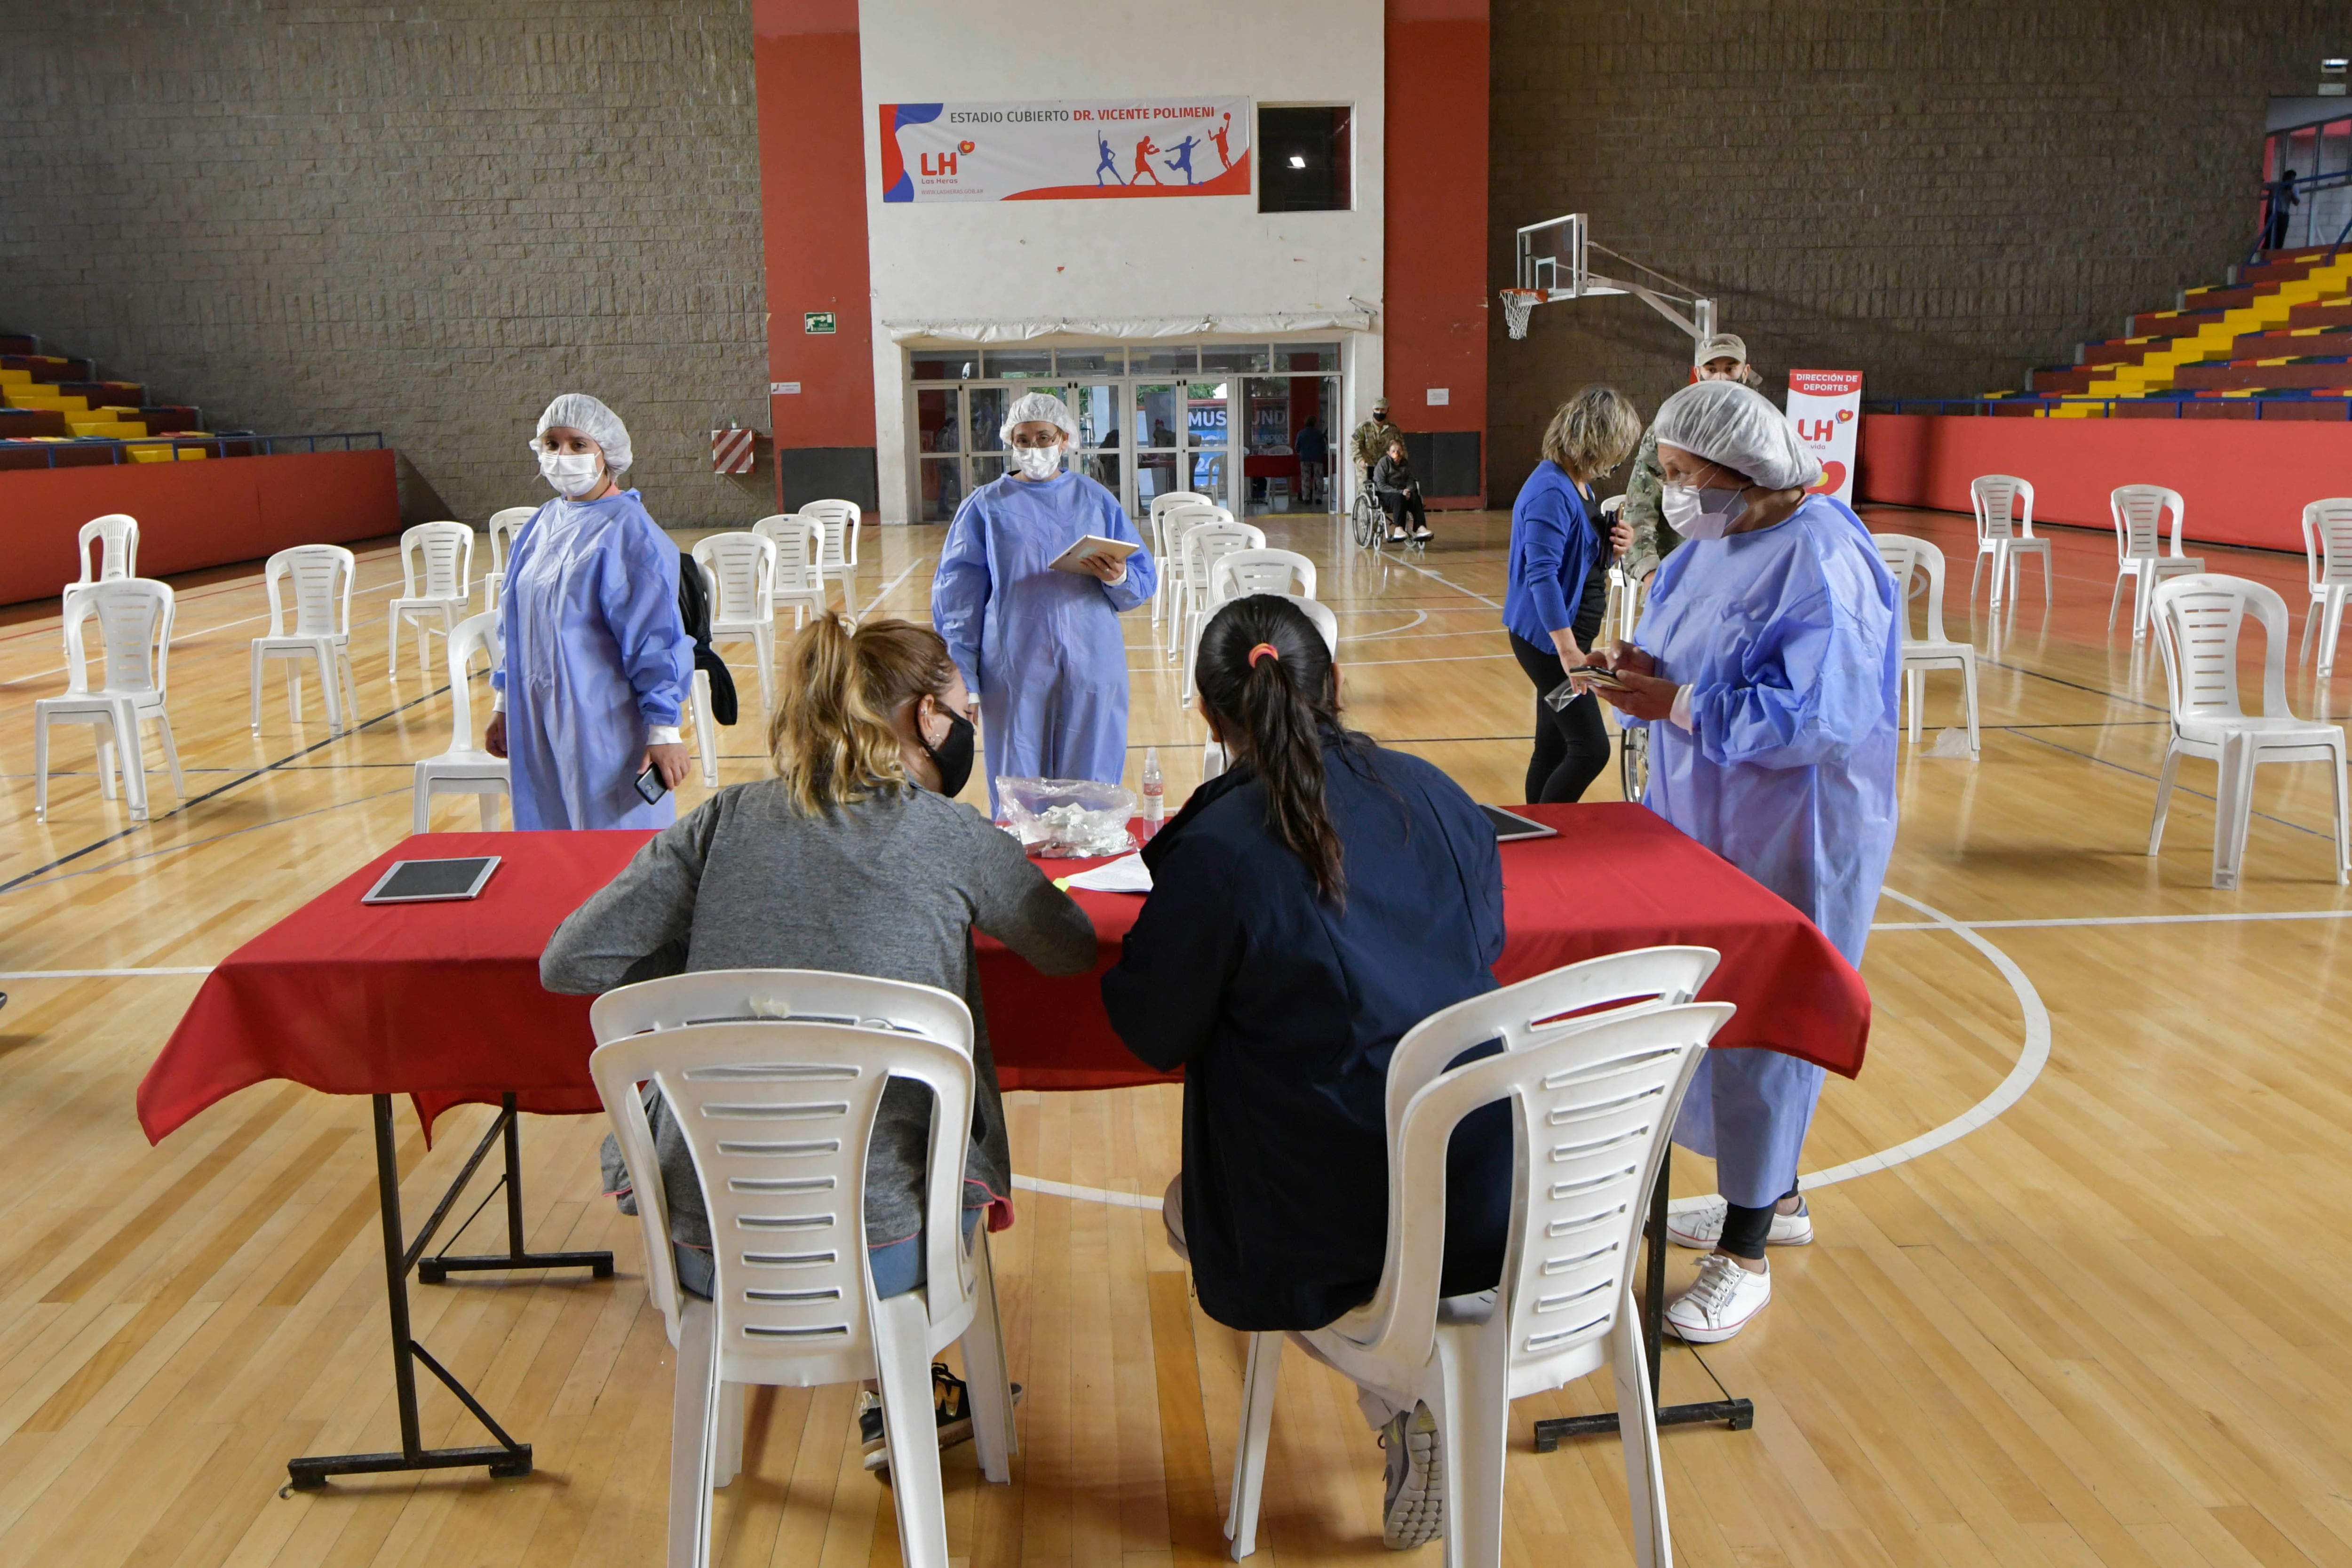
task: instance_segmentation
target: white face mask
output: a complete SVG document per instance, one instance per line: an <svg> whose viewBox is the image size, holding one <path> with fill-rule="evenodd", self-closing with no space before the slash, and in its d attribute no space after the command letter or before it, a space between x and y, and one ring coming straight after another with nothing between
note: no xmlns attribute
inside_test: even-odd
<svg viewBox="0 0 2352 1568"><path fill-rule="evenodd" d="M1699 488L1676 484L1662 485L1661 513L1666 522L1682 537L1691 540L1721 540L1748 510L1742 488Z"/></svg>
<svg viewBox="0 0 2352 1568"><path fill-rule="evenodd" d="M596 454L567 454L535 449L542 476L559 494L576 500L585 497L600 487L603 479L603 460Z"/></svg>
<svg viewBox="0 0 2352 1568"><path fill-rule="evenodd" d="M1055 446L1040 447L1013 447L1012 456L1020 472L1031 480L1043 481L1054 478L1060 468L1063 447L1057 442Z"/></svg>

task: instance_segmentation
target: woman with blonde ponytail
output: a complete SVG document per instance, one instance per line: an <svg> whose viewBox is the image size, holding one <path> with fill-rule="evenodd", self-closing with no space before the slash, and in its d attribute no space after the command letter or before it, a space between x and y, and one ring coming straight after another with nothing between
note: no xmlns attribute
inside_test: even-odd
<svg viewBox="0 0 2352 1568"><path fill-rule="evenodd" d="M1478 806L1438 768L1343 728L1339 673L1316 626L1285 596L1258 595L1227 603L1204 628L1196 660L1200 712L1234 762L1196 793L1144 849L1154 886L1102 991L1113 1026L1136 1055L1160 1070L1185 1068L1182 1171L1162 1200L1171 1242L1188 1254L1202 1309L1223 1324L1253 1331L1318 1328L1371 1298L1382 1267L1387 1205L1385 1095L1389 1059L1401 1035L1433 1012L1492 989L1505 929L1496 835ZM1445 1294L1485 1290L1498 1279L1508 1218L1513 1139L1501 1105L1476 1111L1457 1130L1448 1160ZM1396 1547L1433 1538L1441 1505L1435 1422L1366 1389L1359 1400L1390 1451L1384 1539Z"/></svg>
<svg viewBox="0 0 2352 1568"><path fill-rule="evenodd" d="M1046 973L1081 973L1096 961L1096 935L1087 916L1027 859L1020 844L956 797L972 773L971 700L941 640L931 629L898 619L869 620L854 631L830 614L804 627L790 646L769 740L776 777L728 786L647 843L616 879L562 923L541 958L542 983L551 991L587 994L664 973L730 969L819 969L927 984L962 995L972 1014L978 1098L964 1168L966 1227L1011 1192L1004 1121L972 952L972 930L983 930ZM921 1205L931 1097L919 1084L894 1081L886 1090L867 1154L865 1222L877 1296L898 1295L922 1282ZM684 1288L706 1295L712 1280L708 1210L685 1142L656 1096L650 1105ZM607 1191L626 1186L614 1144L606 1140ZM869 1412L868 1463L883 1462L878 1414Z"/></svg>

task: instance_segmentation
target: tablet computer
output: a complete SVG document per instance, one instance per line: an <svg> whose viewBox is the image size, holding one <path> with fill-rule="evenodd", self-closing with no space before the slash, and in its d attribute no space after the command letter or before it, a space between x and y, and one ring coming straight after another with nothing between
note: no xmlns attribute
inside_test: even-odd
<svg viewBox="0 0 2352 1568"><path fill-rule="evenodd" d="M395 861L360 901L370 904L471 900L477 897L499 864L498 856Z"/></svg>
<svg viewBox="0 0 2352 1568"><path fill-rule="evenodd" d="M1122 561L1141 548L1140 543L1125 542L1092 534L1083 536L1049 564L1053 570L1081 574L1083 569L1076 563L1082 559L1097 554L1110 554Z"/></svg>
<svg viewBox="0 0 2352 1568"><path fill-rule="evenodd" d="M1556 837L1558 829L1482 802L1480 808L1496 832L1498 842Z"/></svg>

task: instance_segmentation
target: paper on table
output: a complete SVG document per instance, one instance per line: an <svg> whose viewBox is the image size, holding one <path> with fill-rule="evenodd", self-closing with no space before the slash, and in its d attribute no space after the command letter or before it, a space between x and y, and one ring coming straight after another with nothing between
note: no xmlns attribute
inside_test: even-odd
<svg viewBox="0 0 2352 1568"><path fill-rule="evenodd" d="M1139 854L1131 854L1056 881L1056 885L1066 889L1072 888L1106 892L1149 893L1152 886L1151 875Z"/></svg>
<svg viewBox="0 0 2352 1568"><path fill-rule="evenodd" d="M1077 564L1082 559L1097 554L1109 554L1122 561L1141 548L1139 543L1119 541L1088 533L1083 536L1050 563L1051 569L1083 574L1084 569Z"/></svg>

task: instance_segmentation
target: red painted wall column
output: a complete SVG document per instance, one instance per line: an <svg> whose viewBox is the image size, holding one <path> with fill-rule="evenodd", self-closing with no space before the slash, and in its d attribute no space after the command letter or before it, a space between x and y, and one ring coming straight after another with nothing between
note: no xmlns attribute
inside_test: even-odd
<svg viewBox="0 0 2352 1568"><path fill-rule="evenodd" d="M856 0L753 0L753 24L771 384L798 384L799 393L770 395L781 506L829 495L872 503L842 482L863 453L866 491L871 492L875 426L872 328L863 142L864 114ZM837 330L828 336L805 331L807 312L832 311Z"/></svg>
<svg viewBox="0 0 2352 1568"><path fill-rule="evenodd" d="M1386 384L1395 423L1407 431L1476 432L1480 437L1480 498L1432 501L1433 506L1484 504L1486 444L1489 26L1487 0L1387 0L1385 118L1386 129L1384 334ZM1449 390L1448 405L1431 407L1425 398L1432 386Z"/></svg>

